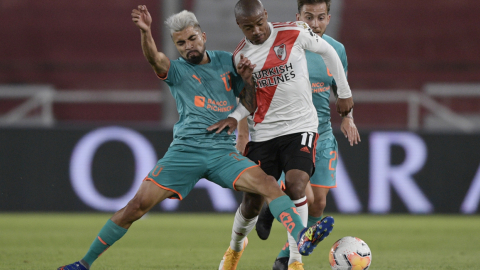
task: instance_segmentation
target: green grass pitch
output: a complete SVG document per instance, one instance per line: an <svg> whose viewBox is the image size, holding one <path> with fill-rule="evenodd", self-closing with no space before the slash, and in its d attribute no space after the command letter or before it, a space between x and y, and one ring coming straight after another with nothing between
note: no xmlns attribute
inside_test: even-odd
<svg viewBox="0 0 480 270"><path fill-rule="evenodd" d="M331 235L321 243L311 256L304 257L305 269L309 270L322 269L329 270L328 252L332 244L339 238L350 235L362 238L372 249L372 264L370 269L376 270L393 269L480 269L480 216L442 215L421 216L403 215L335 215L335 227ZM231 230L234 214L162 214L157 213L149 215L133 224L129 232L98 259L91 270L110 269L120 270L143 269L218 269L218 265L229 244ZM0 213L0 269L55 269L61 265L81 259L110 214L24 214ZM268 241L259 240L254 230L249 237L249 244L237 269L241 270L270 269L276 256L286 240L285 229L277 222Z"/></svg>

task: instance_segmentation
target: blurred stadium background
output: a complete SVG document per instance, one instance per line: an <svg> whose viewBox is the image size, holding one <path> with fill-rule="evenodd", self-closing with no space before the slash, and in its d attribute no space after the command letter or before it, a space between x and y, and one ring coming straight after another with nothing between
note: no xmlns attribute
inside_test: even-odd
<svg viewBox="0 0 480 270"><path fill-rule="evenodd" d="M117 210L131 198L141 180L165 152L172 138L171 128L178 118L175 105L166 85L159 81L142 55L138 30L131 21L129 12L139 4L147 4L154 21L154 36L158 47L173 59L178 55L162 23L166 17L183 9L194 11L208 37L207 49L233 51L242 37L233 17L234 1L205 0L121 1L0 0L0 211L63 211L80 212ZM340 147L340 159L337 176L338 186L329 197L327 212L356 213L452 213L477 214L480 197L480 25L480 6L476 0L373 1L332 0L331 23L327 32L346 46L349 65L349 80L355 100L355 122L361 132L362 143L351 148L339 132L340 117L333 113L332 121ZM169 199L153 211L214 212L233 212L242 195L201 181L191 195L181 202ZM263 0L271 21L290 21L295 19L296 1Z"/></svg>

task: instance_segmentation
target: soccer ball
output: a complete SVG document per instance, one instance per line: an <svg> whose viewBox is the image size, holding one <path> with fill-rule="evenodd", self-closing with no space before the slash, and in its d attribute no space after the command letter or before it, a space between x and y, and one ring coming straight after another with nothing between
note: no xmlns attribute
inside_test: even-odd
<svg viewBox="0 0 480 270"><path fill-rule="evenodd" d="M330 251L329 256L329 260L332 270L364 270L368 269L371 263L372 257L370 249L366 243L362 240L357 237L347 236L342 238L335 242Z"/></svg>

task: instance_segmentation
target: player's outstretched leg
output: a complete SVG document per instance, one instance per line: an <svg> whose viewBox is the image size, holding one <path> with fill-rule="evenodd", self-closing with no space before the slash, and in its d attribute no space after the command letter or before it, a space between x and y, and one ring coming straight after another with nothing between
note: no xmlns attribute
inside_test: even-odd
<svg viewBox="0 0 480 270"><path fill-rule="evenodd" d="M320 242L329 235L333 228L334 224L334 220L332 216L327 216L312 226L304 229L298 234L297 242L299 251L303 256L307 256L311 254L318 244Z"/></svg>
<svg viewBox="0 0 480 270"><path fill-rule="evenodd" d="M92 243L89 249L83 259L75 263L63 266L56 269L65 270L88 270L92 265L94 261L118 240L123 237L132 223L140 218L153 207L165 199L174 195L173 191L158 188L156 184L151 181L144 181L141 185L133 199L123 208L116 212L106 223L102 228Z"/></svg>
<svg viewBox="0 0 480 270"><path fill-rule="evenodd" d="M81 261L77 261L77 262L67 265L60 267L56 270L87 270L90 268L85 267L82 263Z"/></svg>
<svg viewBox="0 0 480 270"><path fill-rule="evenodd" d="M264 240L268 239L269 235L271 231L272 225L275 218L271 213L269 208L267 204L265 204L262 209L258 217L258 222L257 220L256 227L257 235L258 235L260 239Z"/></svg>

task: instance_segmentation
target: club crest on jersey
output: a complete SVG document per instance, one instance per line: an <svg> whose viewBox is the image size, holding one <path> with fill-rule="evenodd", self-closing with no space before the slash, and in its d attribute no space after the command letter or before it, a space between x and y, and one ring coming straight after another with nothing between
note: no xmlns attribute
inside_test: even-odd
<svg viewBox="0 0 480 270"><path fill-rule="evenodd" d="M275 46L273 49L277 57L282 61L286 59L287 54L286 49L286 45L284 44L280 44L282 45Z"/></svg>

